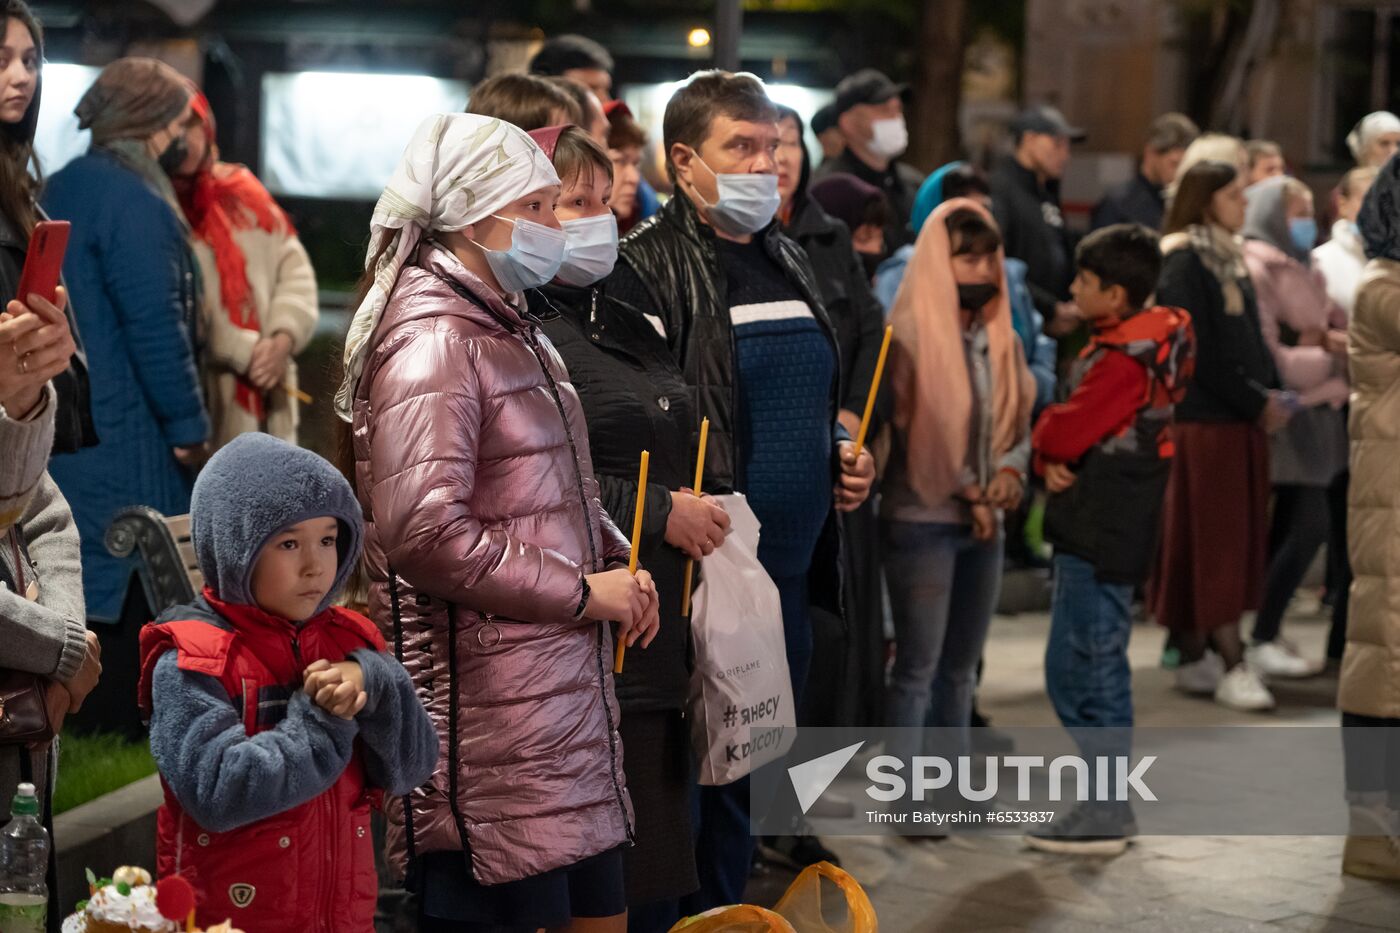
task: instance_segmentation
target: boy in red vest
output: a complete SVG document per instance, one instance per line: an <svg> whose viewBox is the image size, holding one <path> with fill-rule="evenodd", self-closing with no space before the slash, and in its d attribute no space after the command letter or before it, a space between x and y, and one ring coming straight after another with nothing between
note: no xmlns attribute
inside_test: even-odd
<svg viewBox="0 0 1400 933"><path fill-rule="evenodd" d="M370 832L370 809L382 792L402 796L429 779L438 759L438 739L404 669L386 652L383 637L366 617L330 604L360 557L363 517L348 482L325 459L266 435L246 433L213 456L196 481L192 503L192 538L206 587L194 604L173 609L141 631L141 703L151 725L151 746L166 792L158 818L158 874L185 876L198 892L197 921L203 926L232 919L234 927L262 933L372 933L378 882Z"/></svg>
<svg viewBox="0 0 1400 933"><path fill-rule="evenodd" d="M1189 314L1177 308L1143 307L1156 288L1162 260L1157 235L1142 225L1120 224L1098 230L1081 241L1075 257L1079 270L1072 289L1076 304L1095 332L1075 367L1070 398L1045 410L1032 435L1036 466L1051 494L1045 513L1046 538L1055 546L1052 622L1046 653L1046 687L1062 724L1072 731L1084 758L1128 755L1133 713L1128 647L1134 588L1145 580L1156 542L1158 522L1173 453L1169 431L1175 404L1182 396L1194 367L1194 341ZM1128 801L1082 804L1025 837L1032 849L1107 855L1122 852L1137 825Z"/></svg>

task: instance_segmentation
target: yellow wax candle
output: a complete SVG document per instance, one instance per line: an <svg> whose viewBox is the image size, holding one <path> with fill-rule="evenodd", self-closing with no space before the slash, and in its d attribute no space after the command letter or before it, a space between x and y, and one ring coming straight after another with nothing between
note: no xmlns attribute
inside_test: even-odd
<svg viewBox="0 0 1400 933"><path fill-rule="evenodd" d="M637 570L646 497L646 491L649 463L649 451L644 450L641 455L635 512L631 542L631 552L629 562L629 573L635 575ZM614 670L615 675L622 673L626 648L625 641L619 636L616 647Z"/></svg>
<svg viewBox="0 0 1400 933"><path fill-rule="evenodd" d="M701 426L694 483L692 489L697 496L702 494L703 473L709 427L709 418L703 418ZM688 618L690 614L694 561L688 558L685 566L682 609L681 613L682 617Z"/></svg>
<svg viewBox="0 0 1400 933"><path fill-rule="evenodd" d="M855 447L856 457L863 450L872 414L882 377L892 336L893 329L891 325L886 327L873 378L870 386L864 411L860 424Z"/></svg>

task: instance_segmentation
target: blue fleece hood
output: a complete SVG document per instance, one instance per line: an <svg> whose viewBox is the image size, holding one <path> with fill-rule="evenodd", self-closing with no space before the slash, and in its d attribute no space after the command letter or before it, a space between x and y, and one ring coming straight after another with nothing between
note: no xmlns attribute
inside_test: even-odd
<svg viewBox="0 0 1400 933"><path fill-rule="evenodd" d="M253 566L261 549L274 535L305 520L331 516L340 523L339 564L333 586L315 613L324 611L343 587L361 553L364 524L361 509L347 480L325 458L265 434L249 433L236 438L212 457L194 484L191 509L193 545L206 582L218 599L232 604L254 605L251 589Z"/></svg>

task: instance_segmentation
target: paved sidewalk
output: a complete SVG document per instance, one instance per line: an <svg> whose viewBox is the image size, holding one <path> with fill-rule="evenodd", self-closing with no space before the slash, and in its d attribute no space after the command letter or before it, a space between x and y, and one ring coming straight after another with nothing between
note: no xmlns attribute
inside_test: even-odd
<svg viewBox="0 0 1400 933"><path fill-rule="evenodd" d="M1031 853L1015 837L953 838L939 842L886 837L830 839L846 867L865 885L877 909L882 933L949 933L1033 930L1098 931L1325 931L1329 933L1400 930L1400 887L1342 877L1339 873L1341 837L1144 837L1118 858L1094 859ZM1334 724L1335 677L1324 677L1282 685L1275 692L1281 707L1267 716L1239 713L1175 692L1170 672L1158 668L1163 632L1153 625L1136 626L1130 647L1138 721L1144 725L1275 723ZM1044 693L1042 658L1049 622L1045 615L998 617L987 650L980 704L997 725L1053 725L1056 720ZM1284 631L1309 656L1322 657L1327 624L1316 616L1293 615ZM777 871L751 885L751 901L771 904L791 877Z"/></svg>

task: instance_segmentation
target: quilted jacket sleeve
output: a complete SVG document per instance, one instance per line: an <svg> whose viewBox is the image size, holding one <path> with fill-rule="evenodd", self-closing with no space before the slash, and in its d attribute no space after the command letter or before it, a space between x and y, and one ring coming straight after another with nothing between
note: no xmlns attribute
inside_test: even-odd
<svg viewBox="0 0 1400 933"><path fill-rule="evenodd" d="M469 609L529 622L556 623L575 620L582 591L580 567L559 552L520 540L501 527L484 523L471 511L483 414L480 347L453 330L449 322L440 320L417 325L408 336L384 341L385 355L369 375L371 507L389 565L415 588Z"/></svg>

